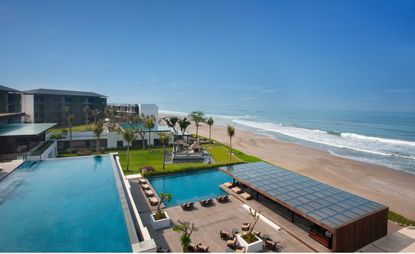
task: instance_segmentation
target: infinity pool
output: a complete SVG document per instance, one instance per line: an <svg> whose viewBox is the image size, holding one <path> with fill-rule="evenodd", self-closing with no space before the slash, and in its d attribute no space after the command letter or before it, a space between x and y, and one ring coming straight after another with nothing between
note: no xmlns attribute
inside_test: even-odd
<svg viewBox="0 0 415 254"><path fill-rule="evenodd" d="M163 176L160 176L149 178L150 182L160 196L161 192L172 194L172 200L165 203L166 207L176 206L186 202L191 202L203 199L212 198L226 194L219 186L222 183L233 180L229 176L215 169L208 169L204 170L195 171L188 173L180 173Z"/></svg>
<svg viewBox="0 0 415 254"><path fill-rule="evenodd" d="M93 157L58 159L37 162L26 162L0 182L0 252L132 252L131 244L116 183L112 162L109 156Z"/></svg>

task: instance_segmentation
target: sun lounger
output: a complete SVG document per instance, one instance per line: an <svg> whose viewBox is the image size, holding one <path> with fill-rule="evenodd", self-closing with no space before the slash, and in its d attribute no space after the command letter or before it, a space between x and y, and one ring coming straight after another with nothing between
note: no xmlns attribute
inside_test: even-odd
<svg viewBox="0 0 415 254"><path fill-rule="evenodd" d="M214 203L213 199L206 199L208 200L203 200L199 201L202 206L209 206L213 204Z"/></svg>
<svg viewBox="0 0 415 254"><path fill-rule="evenodd" d="M220 234L221 239L226 240L228 240L230 236L230 233L225 231L222 231L221 229Z"/></svg>
<svg viewBox="0 0 415 254"><path fill-rule="evenodd" d="M157 198L153 197L151 197L150 196L149 201L152 206L158 205L159 202Z"/></svg>
<svg viewBox="0 0 415 254"><path fill-rule="evenodd" d="M200 243L196 246L197 251L200 252L208 252L209 250L209 246L205 246Z"/></svg>
<svg viewBox="0 0 415 254"><path fill-rule="evenodd" d="M233 190L232 191L237 194L239 194L243 192L239 187L235 187L231 189Z"/></svg>
<svg viewBox="0 0 415 254"><path fill-rule="evenodd" d="M145 193L146 197L153 197L154 196L154 192L150 190L145 190Z"/></svg>
<svg viewBox="0 0 415 254"><path fill-rule="evenodd" d="M147 182L147 180L143 178L139 178L139 184L146 184Z"/></svg>
<svg viewBox="0 0 415 254"><path fill-rule="evenodd" d="M250 225L250 223L243 223L242 227L242 231L249 231Z"/></svg>
<svg viewBox="0 0 415 254"><path fill-rule="evenodd" d="M223 184L226 188L230 188L234 186L233 185L231 182L227 182Z"/></svg>
<svg viewBox="0 0 415 254"><path fill-rule="evenodd" d="M147 184L142 184L142 189L145 190L150 190L150 186Z"/></svg>
<svg viewBox="0 0 415 254"><path fill-rule="evenodd" d="M245 199L245 200L249 200L253 198L252 197L249 193L245 192L244 191L241 195L241 197Z"/></svg>

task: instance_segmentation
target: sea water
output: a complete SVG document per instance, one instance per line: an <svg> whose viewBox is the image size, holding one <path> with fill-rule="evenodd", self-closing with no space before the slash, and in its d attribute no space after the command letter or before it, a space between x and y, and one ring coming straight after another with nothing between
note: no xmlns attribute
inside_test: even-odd
<svg viewBox="0 0 415 254"><path fill-rule="evenodd" d="M329 110L295 109L271 109L263 110L222 108L222 109L204 111L209 115L212 115L218 124L232 124L240 128L252 131L258 134L265 135L305 146L323 150L337 156L384 166L394 169L404 171L415 174L415 112L380 112L358 111ZM186 114L187 110L181 109L179 114Z"/></svg>

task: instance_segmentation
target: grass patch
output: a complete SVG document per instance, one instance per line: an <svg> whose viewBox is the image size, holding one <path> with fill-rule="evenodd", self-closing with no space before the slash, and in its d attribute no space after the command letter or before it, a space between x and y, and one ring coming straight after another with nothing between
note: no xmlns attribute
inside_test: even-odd
<svg viewBox="0 0 415 254"><path fill-rule="evenodd" d="M217 164L218 163L229 163L244 162L240 158L235 155L237 154L232 154L231 159L231 161L229 161L229 148L220 144L216 143L212 144L209 144L203 145L204 149L207 149Z"/></svg>
<svg viewBox="0 0 415 254"><path fill-rule="evenodd" d="M73 126L72 129L73 132L81 132L92 131L94 128L95 123L93 123L86 125L87 124L83 125ZM62 127L58 128L55 128L51 129L51 132L56 133L60 133L65 130L69 132L69 128L67 127Z"/></svg>
<svg viewBox="0 0 415 254"><path fill-rule="evenodd" d="M388 215L388 219L393 221L401 225L408 226L415 226L415 221L413 220L411 220L405 217L390 210L389 209Z"/></svg>

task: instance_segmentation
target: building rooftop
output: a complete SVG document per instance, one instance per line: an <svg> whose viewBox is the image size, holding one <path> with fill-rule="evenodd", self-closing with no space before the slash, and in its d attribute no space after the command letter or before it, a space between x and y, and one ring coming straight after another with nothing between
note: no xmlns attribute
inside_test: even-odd
<svg viewBox="0 0 415 254"><path fill-rule="evenodd" d="M38 135L42 133L55 126L57 124L55 123L30 123L28 124L10 124L0 125L0 137L21 136L31 136Z"/></svg>
<svg viewBox="0 0 415 254"><path fill-rule="evenodd" d="M0 113L0 120L4 119L8 119L16 117L24 116L26 114L22 112L17 112L15 113Z"/></svg>
<svg viewBox="0 0 415 254"><path fill-rule="evenodd" d="M0 91L4 91L11 92L19 93L21 92L17 90L12 88L0 85Z"/></svg>
<svg viewBox="0 0 415 254"><path fill-rule="evenodd" d="M41 89L37 89L24 91L25 94L33 94L52 95L57 95L78 96L97 97L107 97L107 96L100 94L92 92L78 91L63 90L49 89L39 88Z"/></svg>
<svg viewBox="0 0 415 254"><path fill-rule="evenodd" d="M285 169L263 162L256 162L236 165L220 168L223 172L258 192L317 224L326 228L337 229L354 221L386 208L385 206L369 200L300 175Z"/></svg>

